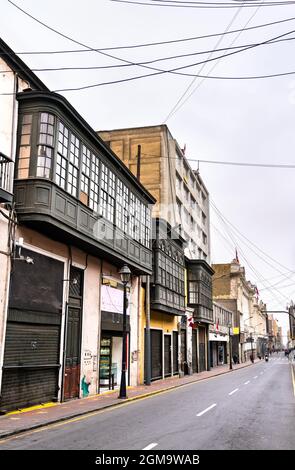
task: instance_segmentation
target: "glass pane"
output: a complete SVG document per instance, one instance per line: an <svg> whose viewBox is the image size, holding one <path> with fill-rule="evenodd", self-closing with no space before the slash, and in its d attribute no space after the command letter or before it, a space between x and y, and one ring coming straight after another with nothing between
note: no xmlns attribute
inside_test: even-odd
<svg viewBox="0 0 295 470"><path fill-rule="evenodd" d="M20 158L25 158L26 156L26 158L30 157L30 146L22 146L24 147L20 147L20 149L19 154Z"/></svg>
<svg viewBox="0 0 295 470"><path fill-rule="evenodd" d="M31 125L29 124L25 125L23 125L22 128L22 134L30 134L31 132Z"/></svg>
<svg viewBox="0 0 295 470"><path fill-rule="evenodd" d="M29 159L27 158L22 158L24 159L19 159L18 168L21 169L25 169L29 168Z"/></svg>
<svg viewBox="0 0 295 470"><path fill-rule="evenodd" d="M32 115L27 114L23 116L23 124L28 124L32 122Z"/></svg>
<svg viewBox="0 0 295 470"><path fill-rule="evenodd" d="M18 178L27 178L29 174L29 170L27 169L21 169L23 170L19 170L18 173Z"/></svg>
<svg viewBox="0 0 295 470"><path fill-rule="evenodd" d="M21 140L20 144L22 145L26 145L30 144L30 135L23 135L21 136Z"/></svg>

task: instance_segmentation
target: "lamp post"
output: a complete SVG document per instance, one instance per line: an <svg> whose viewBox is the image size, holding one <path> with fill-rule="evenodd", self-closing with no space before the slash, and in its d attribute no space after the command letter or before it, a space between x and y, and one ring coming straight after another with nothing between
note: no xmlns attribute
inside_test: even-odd
<svg viewBox="0 0 295 470"><path fill-rule="evenodd" d="M126 322L127 300L126 287L129 281L131 276L131 272L128 266L124 265L119 272L123 286L123 330L122 353L122 364L121 377L119 397L117 398L123 399L127 399L126 386L126 380L127 358L127 347L126 341L127 337L126 326Z"/></svg>
<svg viewBox="0 0 295 470"><path fill-rule="evenodd" d="M231 370L233 369L232 362L232 351L231 334L231 328L232 326L229 322L228 326L229 342L229 369Z"/></svg>

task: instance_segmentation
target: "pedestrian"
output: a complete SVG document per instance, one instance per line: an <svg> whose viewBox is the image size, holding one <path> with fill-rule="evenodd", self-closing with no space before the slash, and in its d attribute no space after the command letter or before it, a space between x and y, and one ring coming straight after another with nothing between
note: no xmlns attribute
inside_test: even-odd
<svg viewBox="0 0 295 470"><path fill-rule="evenodd" d="M254 363L254 357L251 353L250 358L251 362Z"/></svg>
<svg viewBox="0 0 295 470"><path fill-rule="evenodd" d="M238 362L238 358L237 354L234 354L233 357L234 364L237 364Z"/></svg>

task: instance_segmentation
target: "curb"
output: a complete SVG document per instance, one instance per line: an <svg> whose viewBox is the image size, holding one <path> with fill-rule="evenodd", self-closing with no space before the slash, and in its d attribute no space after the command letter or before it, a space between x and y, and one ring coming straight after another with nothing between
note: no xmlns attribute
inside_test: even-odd
<svg viewBox="0 0 295 470"><path fill-rule="evenodd" d="M54 424L61 422L70 420L81 416L85 416L93 414L106 409L114 408L123 404L134 401L139 400L156 395L167 392L175 390L175 389L189 385L220 376L251 366L251 363L237 369L228 370L224 372L218 373L208 377L200 378L184 383L149 392L139 395L114 403L102 406L101 408L97 408L89 411L83 411L71 414L67 416L54 419L45 423L33 425L17 430L9 431L6 433L0 434L0 442L5 439L12 436L21 434L41 428L45 428Z"/></svg>

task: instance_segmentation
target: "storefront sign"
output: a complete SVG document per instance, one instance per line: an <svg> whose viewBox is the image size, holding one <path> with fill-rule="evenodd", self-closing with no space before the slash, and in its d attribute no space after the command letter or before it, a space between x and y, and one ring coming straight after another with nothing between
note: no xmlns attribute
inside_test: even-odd
<svg viewBox="0 0 295 470"><path fill-rule="evenodd" d="M101 310L103 311L123 314L123 290L106 285L101 285ZM129 304L127 310L127 315L129 315L130 309ZM127 293L127 300L129 301L130 297L129 293Z"/></svg>

